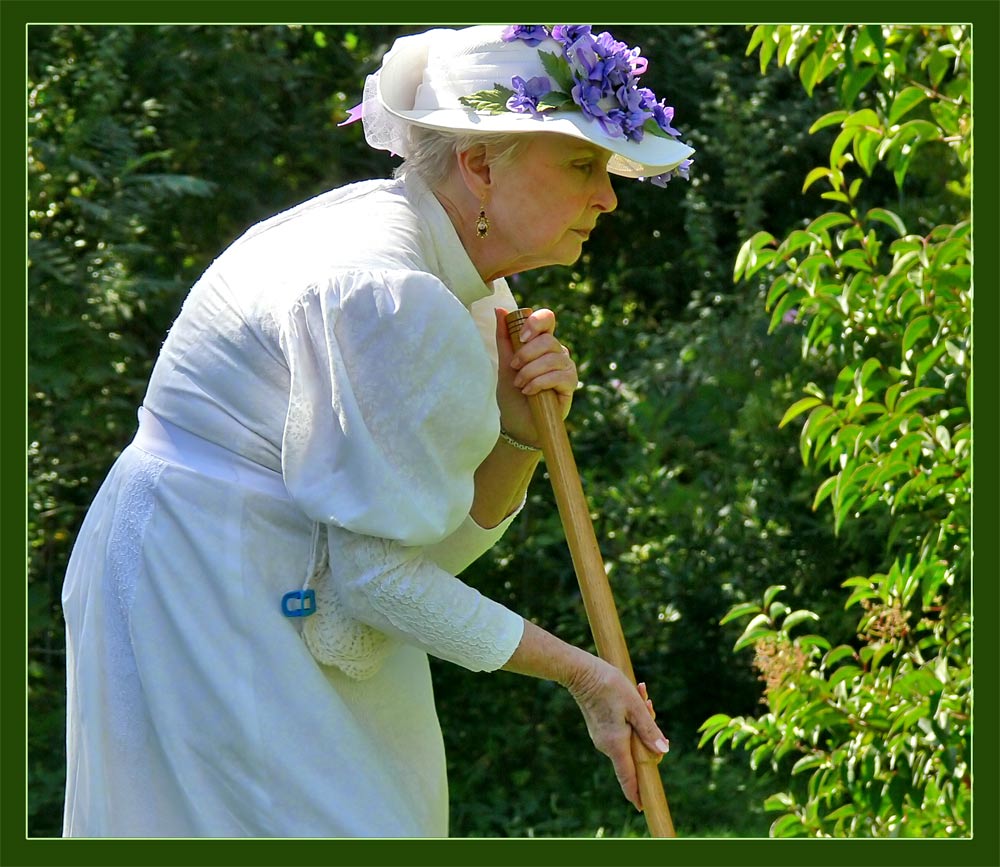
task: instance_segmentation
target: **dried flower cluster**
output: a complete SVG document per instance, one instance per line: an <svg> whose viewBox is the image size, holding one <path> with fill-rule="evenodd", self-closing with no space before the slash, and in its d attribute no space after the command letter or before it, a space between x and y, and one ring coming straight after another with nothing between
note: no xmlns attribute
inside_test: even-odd
<svg viewBox="0 0 1000 867"><path fill-rule="evenodd" d="M765 693L769 694L780 687L789 679L797 676L805 671L808 661L806 653L797 645L785 638L766 637L756 642L754 646L755 652L753 664L761 672L759 679L765 682Z"/></svg>
<svg viewBox="0 0 1000 867"><path fill-rule="evenodd" d="M864 638L877 641L892 641L906 636L909 631L908 621L909 613L903 611L898 600L891 605L877 604L867 598L860 603L868 614Z"/></svg>

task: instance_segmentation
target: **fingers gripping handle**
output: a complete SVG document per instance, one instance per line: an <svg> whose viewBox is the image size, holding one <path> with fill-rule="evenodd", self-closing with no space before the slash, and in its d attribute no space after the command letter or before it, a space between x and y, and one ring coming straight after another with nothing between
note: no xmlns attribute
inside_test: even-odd
<svg viewBox="0 0 1000 867"><path fill-rule="evenodd" d="M548 470L588 618L600 657L621 669L635 684L635 677L574 458L556 395L550 391L542 391L528 398L535 425L539 433ZM651 835L655 837L674 837L675 833L659 774L658 757L649 751L638 737L633 736L632 750L638 776L641 799ZM523 324L533 311L529 308L523 308L507 314L506 323L515 350L521 346L520 333Z"/></svg>

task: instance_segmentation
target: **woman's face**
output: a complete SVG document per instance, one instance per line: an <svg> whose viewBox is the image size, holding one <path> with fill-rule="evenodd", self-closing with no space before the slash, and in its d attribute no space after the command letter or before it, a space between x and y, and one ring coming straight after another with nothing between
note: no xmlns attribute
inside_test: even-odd
<svg viewBox="0 0 1000 867"><path fill-rule="evenodd" d="M599 216L615 209L617 201L607 169L610 152L585 141L557 134L533 134L520 153L511 162L492 168L492 190L485 206L491 224L490 234L509 260L501 273L510 274L553 264L572 264L580 257L583 244L593 229Z"/></svg>

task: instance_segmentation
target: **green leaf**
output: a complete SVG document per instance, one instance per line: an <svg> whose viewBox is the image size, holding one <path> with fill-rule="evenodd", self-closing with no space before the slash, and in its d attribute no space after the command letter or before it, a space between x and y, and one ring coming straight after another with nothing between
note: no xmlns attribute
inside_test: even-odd
<svg viewBox="0 0 1000 867"><path fill-rule="evenodd" d="M745 56L749 56L762 42L768 34L768 25L758 25L753 30L745 52Z"/></svg>
<svg viewBox="0 0 1000 867"><path fill-rule="evenodd" d="M844 120L843 125L845 128L852 127L869 127L881 130L881 122L877 114L870 109L862 109L851 114Z"/></svg>
<svg viewBox="0 0 1000 867"><path fill-rule="evenodd" d="M761 612L761 607L755 603L749 602L739 604L730 609L724 617L720 621L721 626L735 619L751 614L756 614Z"/></svg>
<svg viewBox="0 0 1000 867"><path fill-rule="evenodd" d="M855 657L855 652L853 648L847 645L840 645L827 653L824 657L822 662L822 666L827 669L831 668L839 661L847 657Z"/></svg>
<svg viewBox="0 0 1000 867"><path fill-rule="evenodd" d="M872 61L880 64L886 47L881 25L867 25L865 28L866 35L871 39L874 49Z"/></svg>
<svg viewBox="0 0 1000 867"><path fill-rule="evenodd" d="M896 141L919 143L937 140L941 137L940 129L933 123L926 120L911 120L902 124L896 132Z"/></svg>
<svg viewBox="0 0 1000 867"><path fill-rule="evenodd" d="M823 128L840 123L848 116L847 110L837 110L829 113L822 116L812 124L808 132L812 134Z"/></svg>
<svg viewBox="0 0 1000 867"><path fill-rule="evenodd" d="M759 61L761 74L765 73L769 62L778 46L778 40L774 37L777 27L773 25L763 25L764 35L760 47Z"/></svg>
<svg viewBox="0 0 1000 867"><path fill-rule="evenodd" d="M752 239L747 239L741 246L737 254L734 265L733 278L734 283L739 282L744 273L752 251Z"/></svg>
<svg viewBox="0 0 1000 867"><path fill-rule="evenodd" d="M796 610L787 615L782 623L782 629L787 631L799 624L809 620L816 621L820 619L816 613L806 610Z"/></svg>
<svg viewBox="0 0 1000 867"><path fill-rule="evenodd" d="M790 774L794 776L806 770L823 766L829 761L828 757L824 754L818 755L808 755L804 756L794 763L791 769Z"/></svg>
<svg viewBox="0 0 1000 867"><path fill-rule="evenodd" d="M908 357L910 351L919 339L928 333L933 323L932 318L928 315L921 315L912 320L908 325L905 331L902 343L902 354L904 359Z"/></svg>
<svg viewBox="0 0 1000 867"><path fill-rule="evenodd" d="M727 726L733 720L729 715L722 713L718 713L711 716L709 719L702 723L698 730L703 732L707 732L710 735Z"/></svg>
<svg viewBox="0 0 1000 867"><path fill-rule="evenodd" d="M906 235L906 229L900 217L895 213L884 208L877 207L869 210L865 215L866 223L875 220L890 226L901 236Z"/></svg>
<svg viewBox="0 0 1000 867"><path fill-rule="evenodd" d="M882 369L882 362L877 358L872 357L865 360L862 366L856 375L856 384L860 386L865 386L870 380L875 371Z"/></svg>
<svg viewBox="0 0 1000 867"><path fill-rule="evenodd" d="M739 651L754 643L760 638L772 632L770 625L770 620L766 614L762 613L752 619L748 624L744 631L734 644L734 651Z"/></svg>
<svg viewBox="0 0 1000 867"><path fill-rule="evenodd" d="M782 792L769 796L764 803L764 809L771 812L789 810L793 808L795 803L794 799L787 793Z"/></svg>
<svg viewBox="0 0 1000 867"><path fill-rule="evenodd" d="M768 608L777 596L778 594L787 589L786 585L770 585L765 591L763 598L763 607Z"/></svg>
<svg viewBox="0 0 1000 867"><path fill-rule="evenodd" d="M564 93L556 90L552 90L539 100L536 107L539 112L559 111L572 109L575 104L571 97ZM663 133L664 137L670 137Z"/></svg>
<svg viewBox="0 0 1000 867"><path fill-rule="evenodd" d="M665 131L659 125L653 118L650 118L644 123L642 128L644 132L660 138L676 141L676 138ZM574 102L571 97L567 97L566 101L561 107L572 109Z"/></svg>
<svg viewBox="0 0 1000 867"><path fill-rule="evenodd" d="M803 289L796 287L785 294L774 308L769 325L768 333L772 333L782 321L785 314L791 310L806 294Z"/></svg>
<svg viewBox="0 0 1000 867"><path fill-rule="evenodd" d="M903 459L885 461L881 466L878 472L872 477L871 482L872 487L877 488L881 488L888 482L900 475L906 474L912 471L912 464L908 461Z"/></svg>
<svg viewBox="0 0 1000 867"><path fill-rule="evenodd" d="M917 405L934 396L940 394L944 394L944 388L929 388L925 385L918 388L912 388L900 396L893 411L900 414L907 413Z"/></svg>
<svg viewBox="0 0 1000 867"><path fill-rule="evenodd" d="M915 269L920 264L921 252L916 250L908 250L895 257L889 277L899 274L909 273L910 269Z"/></svg>
<svg viewBox="0 0 1000 867"><path fill-rule="evenodd" d="M910 86L903 89L894 99L889 112L888 123L894 125L907 113L927 98L922 88L914 86Z"/></svg>
<svg viewBox="0 0 1000 867"><path fill-rule="evenodd" d="M925 355L917 360L913 383L918 384L924 377L937 363L947 350L947 344L943 341L935 346Z"/></svg>
<svg viewBox="0 0 1000 867"><path fill-rule="evenodd" d="M738 282L740 278L744 276L747 268L755 262L759 251L764 247L775 242L775 238L771 233L764 231L759 231L741 245L737 255L734 267L734 282Z"/></svg>
<svg viewBox="0 0 1000 867"><path fill-rule="evenodd" d="M765 304L765 310L770 311L777 300L780 297L787 291L791 283L787 275L783 274L777 277L771 285Z"/></svg>
<svg viewBox="0 0 1000 867"><path fill-rule="evenodd" d="M896 818L902 818L904 811L904 801L909 788L906 782L901 775L895 774L890 780L888 786L888 797L894 811L893 816Z"/></svg>
<svg viewBox="0 0 1000 867"><path fill-rule="evenodd" d="M491 90L483 90L467 96L459 97L459 102L471 108L475 111L496 114L507 112L506 103L515 91L498 84Z"/></svg>
<svg viewBox="0 0 1000 867"><path fill-rule="evenodd" d="M848 680L853 681L860 678L863 674L863 670L859 667L855 665L845 665L837 668L829 678L829 683L832 688Z"/></svg>
<svg viewBox="0 0 1000 867"><path fill-rule="evenodd" d="M851 804L844 804L831 812L825 817L827 821L837 821L854 816L856 813L855 807Z"/></svg>
<svg viewBox="0 0 1000 867"><path fill-rule="evenodd" d="M783 427L800 414L822 403L823 402L814 397L806 397L795 402L785 413L778 425L779 429Z"/></svg>
<svg viewBox="0 0 1000 867"><path fill-rule="evenodd" d="M819 61L816 56L815 52L810 52L803 60L799 67L799 77L808 95L811 97L816 83L819 72Z"/></svg>
<svg viewBox="0 0 1000 867"><path fill-rule="evenodd" d="M841 97L841 102L848 107L852 106L855 100L861 91L871 80L877 71L874 67L867 66L845 74L842 78L840 83Z"/></svg>
<svg viewBox="0 0 1000 867"><path fill-rule="evenodd" d="M787 26L779 27L780 35L777 58L779 67L784 66L792 66L795 60L797 49L793 36L792 29Z"/></svg>
<svg viewBox="0 0 1000 867"><path fill-rule="evenodd" d="M936 88L941 82L948 69L953 61L952 57L945 53L944 48L949 46L942 46L932 53L926 62L926 65L930 75L931 82Z"/></svg>
<svg viewBox="0 0 1000 867"><path fill-rule="evenodd" d="M823 166L812 169L805 178L801 192L805 193L810 186L817 180L820 178L828 178L834 173L828 168Z"/></svg>
<svg viewBox="0 0 1000 867"><path fill-rule="evenodd" d="M935 269L942 269L958 260L969 261L971 250L971 246L968 237L950 239L936 246L932 253L932 264Z"/></svg>
<svg viewBox="0 0 1000 867"><path fill-rule="evenodd" d="M876 160L876 151L882 139L880 133L866 131L861 133L854 139L853 148L858 163L866 174L871 176Z"/></svg>
<svg viewBox="0 0 1000 867"><path fill-rule="evenodd" d="M844 128L838 135L831 148L830 155L830 163L831 167L840 167L842 164L842 157L847 148L854 140L858 133L858 129L854 126L849 128Z"/></svg>
<svg viewBox="0 0 1000 867"><path fill-rule="evenodd" d="M800 449L804 463L808 464L809 452L814 449L814 454L818 456L819 448L840 424L839 416L828 406L816 406L811 412L809 418L800 435Z"/></svg>
<svg viewBox="0 0 1000 867"><path fill-rule="evenodd" d="M804 230L799 229L791 232L785 240L778 246L777 251L778 255L785 259L802 249L821 243L819 236Z"/></svg>
<svg viewBox="0 0 1000 867"><path fill-rule="evenodd" d="M867 585L856 588L850 595L843 606L846 610L866 599L876 598L878 594L870 585Z"/></svg>
<svg viewBox="0 0 1000 867"><path fill-rule="evenodd" d="M769 836L775 838L790 837L797 836L805 832L798 816L794 814L790 814L781 817L772 824L769 830Z"/></svg>
<svg viewBox="0 0 1000 867"><path fill-rule="evenodd" d="M846 214L834 211L823 214L812 221L807 228L806 232L817 234L835 226L849 224L853 223L853 219Z"/></svg>
<svg viewBox="0 0 1000 867"><path fill-rule="evenodd" d="M777 257L777 252L773 250L765 250L758 250L748 263L745 274L745 278L750 278L761 269L765 267Z"/></svg>
<svg viewBox="0 0 1000 867"><path fill-rule="evenodd" d="M797 643L804 648L811 648L815 647L825 651L829 650L831 646L829 641L822 636L813 634L807 634L797 638Z"/></svg>
<svg viewBox="0 0 1000 867"><path fill-rule="evenodd" d="M539 50L538 53L545 71L557 85L558 90L562 91L564 95L570 93L575 84L570 66L564 56L555 54L547 51Z"/></svg>
<svg viewBox="0 0 1000 867"><path fill-rule="evenodd" d="M872 267L868 259L868 255L864 250L857 248L852 248L841 255L837 263L843 268L851 268L859 271L872 272Z"/></svg>
<svg viewBox="0 0 1000 867"><path fill-rule="evenodd" d="M818 488L812 506L812 510L816 511L823 502L834 493L837 484L839 480L839 474L826 479Z"/></svg>

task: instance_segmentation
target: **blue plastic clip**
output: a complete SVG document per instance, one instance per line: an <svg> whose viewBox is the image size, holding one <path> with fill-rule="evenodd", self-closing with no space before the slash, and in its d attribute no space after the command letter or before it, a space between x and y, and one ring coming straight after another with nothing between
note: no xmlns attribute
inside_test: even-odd
<svg viewBox="0 0 1000 867"><path fill-rule="evenodd" d="M281 605L283 614L288 617L306 617L316 612L315 590L311 589L287 592L282 598ZM298 606L293 606L294 602L298 602Z"/></svg>

